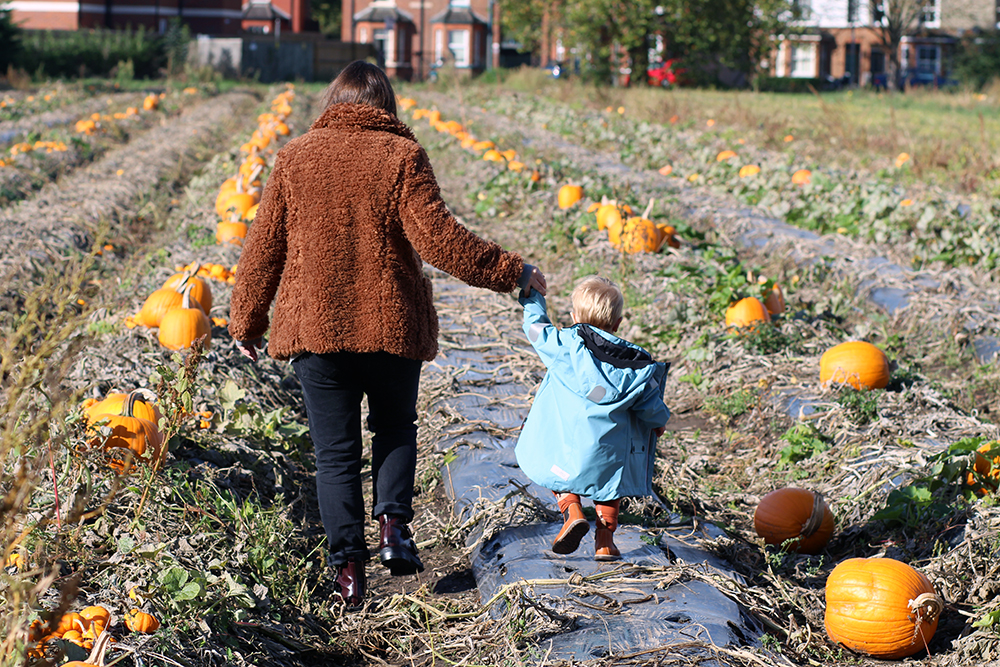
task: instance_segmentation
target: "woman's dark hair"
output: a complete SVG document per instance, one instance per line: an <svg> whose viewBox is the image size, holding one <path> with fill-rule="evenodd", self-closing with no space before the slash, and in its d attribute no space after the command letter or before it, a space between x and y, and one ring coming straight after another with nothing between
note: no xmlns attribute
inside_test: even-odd
<svg viewBox="0 0 1000 667"><path fill-rule="evenodd" d="M384 110L396 116L396 98L390 82L384 71L376 66L361 60L357 60L348 65L325 90L321 100L322 108L326 109L331 105L341 103L367 104Z"/></svg>

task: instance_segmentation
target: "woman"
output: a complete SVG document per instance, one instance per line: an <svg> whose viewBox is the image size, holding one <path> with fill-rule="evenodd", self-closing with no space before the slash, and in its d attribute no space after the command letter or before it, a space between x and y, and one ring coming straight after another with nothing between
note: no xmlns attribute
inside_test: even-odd
<svg viewBox="0 0 1000 667"><path fill-rule="evenodd" d="M277 296L268 344L271 357L291 360L302 389L316 456L318 502L336 572L335 589L349 607L358 607L365 597L365 564L371 556L364 540L365 511L361 485L362 452L361 399L367 394L372 442L373 515L380 524L379 558L394 576L413 574L424 570L409 529L416 461L416 401L421 363L436 357L438 325L428 278L423 275L421 259L474 286L508 293L516 287L545 293L545 276L518 256L472 234L448 212L426 154L407 127L396 116L395 95L384 71L358 60L344 69L323 94L324 110L307 133L289 142L278 154L243 249L231 302L229 331L243 354L255 361L267 326L270 303Z"/></svg>

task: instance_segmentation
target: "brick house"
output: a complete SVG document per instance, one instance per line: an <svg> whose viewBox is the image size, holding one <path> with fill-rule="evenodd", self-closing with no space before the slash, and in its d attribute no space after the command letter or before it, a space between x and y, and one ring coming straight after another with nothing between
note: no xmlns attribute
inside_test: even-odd
<svg viewBox="0 0 1000 667"><path fill-rule="evenodd" d="M98 28L124 29L141 26L160 33L165 32L169 19L178 17L196 34L235 35L240 32L243 13L240 0L104 0L100 2L83 2L79 0L14 0L5 4L11 11L12 20L23 28L38 30L72 30Z"/></svg>
<svg viewBox="0 0 1000 667"><path fill-rule="evenodd" d="M374 43L384 61L384 67L389 75L404 79L425 79L433 63L446 63L465 73L476 74L486 69L491 31L494 27L490 18L495 7L495 0L342 0L343 15L341 39L346 42Z"/></svg>
<svg viewBox="0 0 1000 667"><path fill-rule="evenodd" d="M316 27L311 19L308 0L250 0L242 5L242 16L241 27L244 32L258 34L285 33L289 32L298 33L309 30L314 31Z"/></svg>
<svg viewBox="0 0 1000 667"><path fill-rule="evenodd" d="M769 70L776 77L843 79L845 83L867 85L873 83L884 83L889 59L882 46L879 31L874 25L872 6L860 0L807 0L805 18L796 24L796 34L777 35ZM918 22L910 34L903 37L899 55L902 79L910 84L941 84L948 78L947 64L955 44L964 32L978 28L994 28L1000 19L1000 0L928 0Z"/></svg>

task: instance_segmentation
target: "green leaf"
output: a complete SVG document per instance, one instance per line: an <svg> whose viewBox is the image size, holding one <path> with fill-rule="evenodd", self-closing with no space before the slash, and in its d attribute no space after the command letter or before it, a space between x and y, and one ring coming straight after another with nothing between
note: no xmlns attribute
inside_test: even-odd
<svg viewBox="0 0 1000 667"><path fill-rule="evenodd" d="M240 388L234 381L230 379L223 386L219 391L219 397L224 411L228 412L234 409L237 402L245 398L247 392Z"/></svg>
<svg viewBox="0 0 1000 667"><path fill-rule="evenodd" d="M202 587L199 582L191 581L184 585L181 589L174 594L173 598L178 601L192 600L200 597L202 591Z"/></svg>
<svg viewBox="0 0 1000 667"><path fill-rule="evenodd" d="M173 592L181 590L187 584L189 577L189 573L184 568L178 567L172 567L161 572L159 578L161 584L169 591Z"/></svg>
<svg viewBox="0 0 1000 667"><path fill-rule="evenodd" d="M119 554L128 554L134 549L136 544L134 539L128 535L124 535L118 539L117 550Z"/></svg>
<svg viewBox="0 0 1000 667"><path fill-rule="evenodd" d="M995 610L987 613L972 623L973 626L978 627L994 627L1000 619L1000 610Z"/></svg>

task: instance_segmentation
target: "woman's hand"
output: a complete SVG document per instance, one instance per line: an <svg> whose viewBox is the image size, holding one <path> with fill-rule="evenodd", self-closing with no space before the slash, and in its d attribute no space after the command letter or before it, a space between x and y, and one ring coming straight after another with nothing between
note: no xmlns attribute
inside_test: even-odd
<svg viewBox="0 0 1000 667"><path fill-rule="evenodd" d="M237 348L243 356L244 356L255 362L258 361L258 349L263 347L262 336L249 341L235 341Z"/></svg>
<svg viewBox="0 0 1000 667"><path fill-rule="evenodd" d="M543 296L546 294L546 281L543 273L537 267L525 263L523 271L518 283L524 296L530 296L532 288L536 290Z"/></svg>

